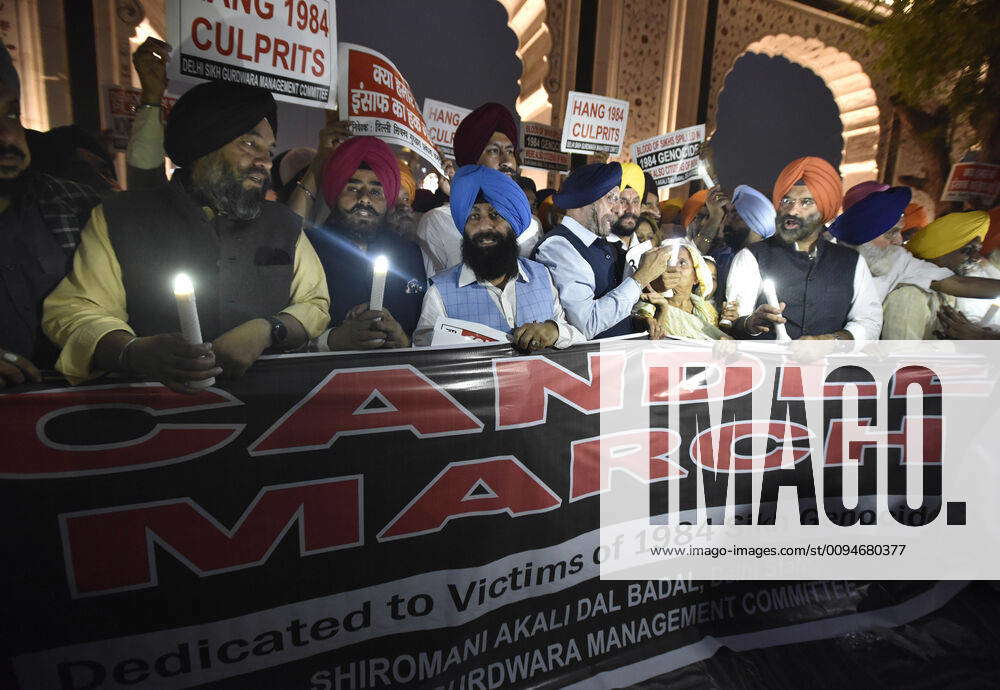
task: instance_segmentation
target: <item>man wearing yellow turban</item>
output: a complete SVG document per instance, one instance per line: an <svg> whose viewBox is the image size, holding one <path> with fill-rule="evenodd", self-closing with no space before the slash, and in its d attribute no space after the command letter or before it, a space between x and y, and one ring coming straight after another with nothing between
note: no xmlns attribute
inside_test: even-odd
<svg viewBox="0 0 1000 690"><path fill-rule="evenodd" d="M623 250L627 250L633 245L633 239L645 195L645 180L642 170L637 164L631 162L621 163L622 177L620 185L620 214L618 219L612 226L608 240L619 239Z"/></svg>
<svg viewBox="0 0 1000 690"><path fill-rule="evenodd" d="M989 228L989 216L984 210L945 215L932 222L914 234L906 247L916 256L949 270L960 276L1000 279L1000 270L985 260L980 254L983 239ZM981 320L992 304L991 300L962 297L955 300L957 310L973 321Z"/></svg>

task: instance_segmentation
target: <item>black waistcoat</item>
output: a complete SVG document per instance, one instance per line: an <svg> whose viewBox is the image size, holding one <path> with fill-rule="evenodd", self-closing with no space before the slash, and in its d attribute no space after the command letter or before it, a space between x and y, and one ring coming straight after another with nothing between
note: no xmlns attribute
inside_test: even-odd
<svg viewBox="0 0 1000 690"><path fill-rule="evenodd" d="M172 290L173 277L180 272L186 272L193 279L203 338L206 342L249 320L278 313L289 304L296 244L302 220L283 205L265 201L260 217L250 222L236 222L217 216L212 220L176 177L170 184L154 189L119 193L106 200L103 206L111 242L121 267L129 324L142 336L179 330L176 302Z"/></svg>
<svg viewBox="0 0 1000 690"><path fill-rule="evenodd" d="M752 244L747 247L757 260L762 278L769 278L774 281L778 300L786 303L783 315L787 319L786 330L793 340L805 335L818 335L841 330L847 322L854 296L854 276L859 256L856 251L827 241L821 238L817 242L815 257L810 259L808 253L799 251L774 236L766 240ZM766 302L762 291L755 306ZM773 330L760 338L775 339Z"/></svg>

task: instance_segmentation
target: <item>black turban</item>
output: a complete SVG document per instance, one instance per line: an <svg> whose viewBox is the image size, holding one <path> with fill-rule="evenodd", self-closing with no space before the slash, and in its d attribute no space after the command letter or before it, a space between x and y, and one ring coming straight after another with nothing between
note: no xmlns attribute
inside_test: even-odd
<svg viewBox="0 0 1000 690"><path fill-rule="evenodd" d="M190 165L194 160L221 148L241 135L250 131L265 117L277 137L277 105L270 92L262 88L216 81L200 83L182 95L174 105L166 124L164 147L167 154L175 164L181 167Z"/></svg>

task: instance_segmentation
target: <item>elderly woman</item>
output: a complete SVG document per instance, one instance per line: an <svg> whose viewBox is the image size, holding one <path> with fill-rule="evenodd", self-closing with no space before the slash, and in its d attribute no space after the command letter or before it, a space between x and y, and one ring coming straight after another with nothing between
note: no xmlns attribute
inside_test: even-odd
<svg viewBox="0 0 1000 690"><path fill-rule="evenodd" d="M718 314L712 302L704 296L711 294L713 287L712 273L701 253L690 240L682 239L672 245L679 254L675 266L669 267L661 276L650 283L651 292L645 293L635 312L645 318L651 339L674 337L698 340L718 340L731 338L718 328ZM663 244L670 246L672 242L668 241Z"/></svg>

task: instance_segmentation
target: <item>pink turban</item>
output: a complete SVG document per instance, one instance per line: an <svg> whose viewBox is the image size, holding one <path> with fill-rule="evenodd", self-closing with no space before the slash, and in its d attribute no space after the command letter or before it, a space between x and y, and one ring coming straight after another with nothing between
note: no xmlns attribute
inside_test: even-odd
<svg viewBox="0 0 1000 690"><path fill-rule="evenodd" d="M497 103L490 102L479 107L463 118L455 132L453 142L457 166L477 164L490 139L495 132L499 132L507 136L516 148L518 141L518 129L512 114L507 108Z"/></svg>
<svg viewBox="0 0 1000 690"><path fill-rule="evenodd" d="M811 192L824 221L829 221L836 216L840 207L843 193L840 176L830 163L823 159L811 156L794 160L783 169L776 180L772 195L772 200L776 209L780 207L780 201L785 195L799 180L803 180Z"/></svg>
<svg viewBox="0 0 1000 690"><path fill-rule="evenodd" d="M333 207L350 178L364 163L373 171L381 183L388 208L392 208L396 202L400 185L400 175L399 164L389 146L380 139L368 136L360 136L347 139L335 149L323 167L321 190L327 204Z"/></svg>
<svg viewBox="0 0 1000 690"><path fill-rule="evenodd" d="M859 183L850 188L844 193L843 200L843 209L845 212L852 206L864 198L875 192L882 192L890 189L890 186L873 180Z"/></svg>

